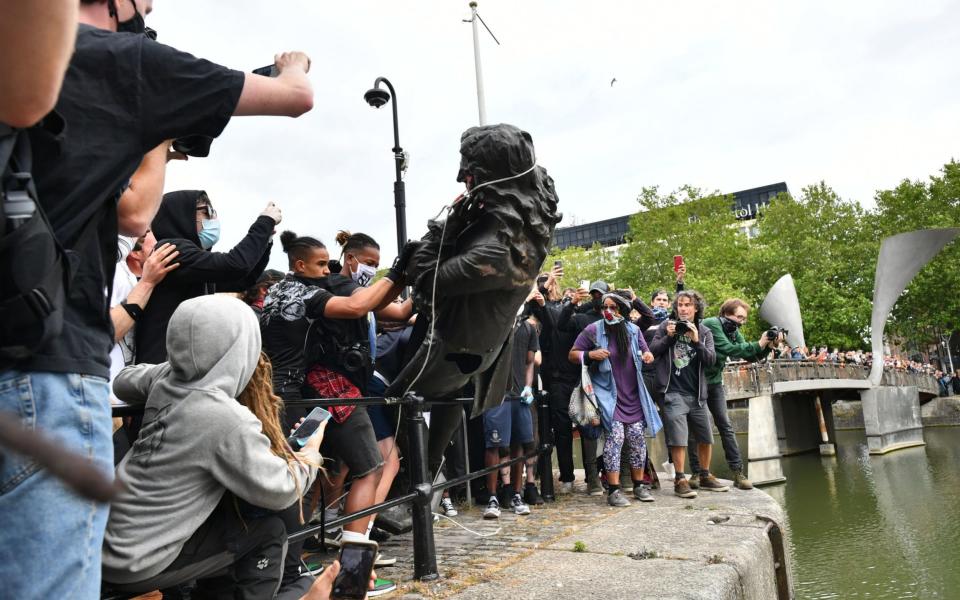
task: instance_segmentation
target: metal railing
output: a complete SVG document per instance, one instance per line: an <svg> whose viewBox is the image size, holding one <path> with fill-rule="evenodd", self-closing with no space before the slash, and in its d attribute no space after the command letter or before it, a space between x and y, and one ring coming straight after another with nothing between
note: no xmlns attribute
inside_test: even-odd
<svg viewBox="0 0 960 600"><path fill-rule="evenodd" d="M779 359L758 363L728 365L723 371L723 383L727 400L737 400L772 393L774 383L786 381L840 379L867 380L871 369L863 365L800 360ZM884 370L882 384L893 386L916 386L921 393L937 395L938 391L937 381L932 375L894 370Z"/></svg>
<svg viewBox="0 0 960 600"><path fill-rule="evenodd" d="M310 526L288 535L288 542L295 542L320 533L326 528L336 527L400 505L411 504L415 579L427 581L439 578L433 527L431 500L435 494L529 459L538 457L538 471L541 475L541 496L548 501L554 500L552 453L554 447L552 431L550 427L550 406L545 392L535 392L538 421L539 444L536 449L524 455L438 483L433 482L429 469L427 449L428 431L424 413L428 406L460 404L472 402L472 397L430 402L412 394L402 397L383 397L308 399L285 402L285 407L327 407L348 404L360 406L381 405L403 406L405 414L408 468L410 477L410 488L407 493L367 508L318 525ZM113 417L135 416L143 413L144 406L114 405Z"/></svg>

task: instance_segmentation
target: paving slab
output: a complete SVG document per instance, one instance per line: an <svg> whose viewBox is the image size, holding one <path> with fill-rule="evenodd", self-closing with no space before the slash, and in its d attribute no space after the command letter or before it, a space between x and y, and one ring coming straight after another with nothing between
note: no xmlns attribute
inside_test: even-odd
<svg viewBox="0 0 960 600"><path fill-rule="evenodd" d="M558 501L533 508L530 516L517 516L504 509L500 520L483 520L480 507L463 507L454 523L444 518L434 527L440 580L432 582L413 581L411 534L397 535L381 545L382 554L397 558L397 566L380 570L379 575L398 581L397 597L411 600L427 598L461 598L465 600L601 597L605 600L647 598L713 600L764 600L776 598L772 547L765 530L769 522L778 523L787 537L785 515L776 502L761 490L700 493L698 498L686 500L673 496L671 484L653 493L656 501L618 509L607 506L604 497L589 497L581 483L574 494L558 497Z"/></svg>

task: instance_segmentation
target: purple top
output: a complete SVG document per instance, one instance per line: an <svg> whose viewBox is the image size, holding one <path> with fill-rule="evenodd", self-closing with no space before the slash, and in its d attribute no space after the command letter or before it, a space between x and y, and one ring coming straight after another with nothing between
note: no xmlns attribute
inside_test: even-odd
<svg viewBox="0 0 960 600"><path fill-rule="evenodd" d="M625 357L621 358L616 342L607 336L608 348L613 377L616 386L617 396L614 414L614 420L629 424L643 421L643 412L640 397L638 375L635 364L629 354ZM579 335L574 344L573 349L588 352L597 348L596 341L598 321L588 325ZM646 345L640 337L642 351L647 351L642 347Z"/></svg>

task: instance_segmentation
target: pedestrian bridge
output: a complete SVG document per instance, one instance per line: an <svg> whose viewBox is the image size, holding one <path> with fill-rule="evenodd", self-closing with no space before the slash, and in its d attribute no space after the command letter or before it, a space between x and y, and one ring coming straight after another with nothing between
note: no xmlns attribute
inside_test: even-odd
<svg viewBox="0 0 960 600"><path fill-rule="evenodd" d="M755 364L728 365L723 374L726 401L747 401L749 409L749 436L748 440L749 476L757 484L784 481L779 459L783 456L817 450L824 455L835 454L835 435L831 402L841 399L861 400L868 447L872 455L924 444L919 404L938 396L938 386L934 377L926 374L886 370L880 386L870 386L868 367L852 364L822 363L811 361L778 360Z"/></svg>
<svg viewBox="0 0 960 600"><path fill-rule="evenodd" d="M725 392L727 401L748 399L756 396L797 392L836 390L864 390L870 388L869 376L870 367L852 364L822 363L804 360L777 360L761 363L728 365L723 374ZM890 370L884 370L882 386L916 386L922 403L930 400L938 395L938 384L932 375Z"/></svg>

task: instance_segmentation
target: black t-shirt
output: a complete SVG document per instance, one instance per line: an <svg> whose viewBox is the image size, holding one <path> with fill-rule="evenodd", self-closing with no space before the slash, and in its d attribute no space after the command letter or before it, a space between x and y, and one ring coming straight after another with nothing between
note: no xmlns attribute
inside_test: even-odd
<svg viewBox="0 0 960 600"><path fill-rule="evenodd" d="M323 315L326 304L334 295L323 287L320 280L291 275L287 275L284 279L270 287L264 300L260 321L263 350L272 362L275 390L284 392L285 396L298 393L304 377L304 344L311 321Z"/></svg>
<svg viewBox="0 0 960 600"><path fill-rule="evenodd" d="M695 347L686 335L678 335L673 348L673 360L671 364L672 370L668 387L666 391L683 394L683 395L698 398L700 393L699 377L700 367L700 359Z"/></svg>
<svg viewBox="0 0 960 600"><path fill-rule="evenodd" d="M511 361L511 375L506 394L517 397L526 385L527 357L528 352L537 352L540 348L537 331L533 325L526 321L521 321L514 329L513 347Z"/></svg>
<svg viewBox="0 0 960 600"><path fill-rule="evenodd" d="M75 48L55 110L67 122L63 137L55 138L42 129L32 130L33 174L41 203L61 243L75 254L76 271L67 301L63 332L32 358L10 366L25 370L76 373L109 377L109 352L113 344L106 285L112 281L116 258L117 230L116 205L119 195L145 154L165 140L196 133L216 138L232 116L242 90L245 75L158 43L140 34L116 33L80 24ZM89 219L97 219L99 234L80 246L77 241Z"/></svg>
<svg viewBox="0 0 960 600"><path fill-rule="evenodd" d="M312 323L306 343L306 362L308 368L314 364L319 364L344 375L361 390L365 393L372 371L372 364L367 364L365 369L358 371L350 371L344 368L341 350L355 346L370 359L370 323L366 315L355 319L339 319L320 316ZM339 273L335 273L318 281L334 296L351 296L360 286L350 278Z"/></svg>

